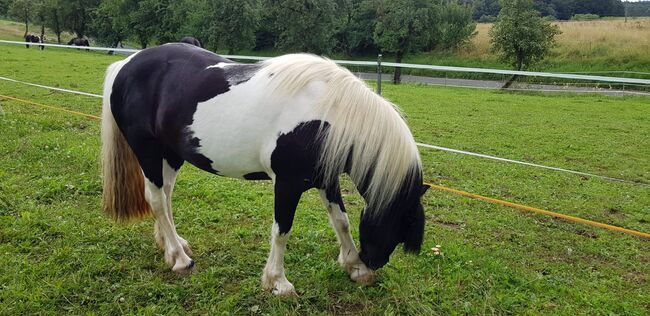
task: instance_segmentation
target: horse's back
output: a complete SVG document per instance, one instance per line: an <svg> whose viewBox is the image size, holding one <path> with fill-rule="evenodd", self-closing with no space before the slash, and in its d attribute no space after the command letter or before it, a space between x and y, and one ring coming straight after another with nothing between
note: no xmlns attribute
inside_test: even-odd
<svg viewBox="0 0 650 316"><path fill-rule="evenodd" d="M142 51L125 62L115 79L110 99L112 112L120 128L157 142L183 159L205 170L232 177L243 177L251 173L270 171L270 157L279 135L290 132L301 123L314 119L310 112L310 105L315 98L312 92L291 99L275 98L267 87L271 78L260 74L261 64L237 64L204 50L186 44L168 44Z"/></svg>

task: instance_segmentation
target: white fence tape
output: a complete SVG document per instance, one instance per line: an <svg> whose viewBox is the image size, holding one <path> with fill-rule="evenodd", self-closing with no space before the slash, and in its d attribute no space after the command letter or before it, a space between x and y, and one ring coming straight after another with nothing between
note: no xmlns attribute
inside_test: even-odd
<svg viewBox="0 0 650 316"><path fill-rule="evenodd" d="M43 88L56 91L80 95L93 97L102 98L102 95L95 94L84 92L65 89L61 88L46 86L38 84L31 83L18 80L4 77L0 76L0 80L23 84L25 85Z"/></svg>
<svg viewBox="0 0 650 316"><path fill-rule="evenodd" d="M450 72L483 73L490 74L513 75L555 78L606 82L612 82L634 84L650 85L650 79L627 78L619 77L595 76L574 74L560 73L536 72L507 70L482 68L460 67L442 66L417 64L382 62L381 66L441 71ZM99 51L104 51L125 52L132 53L140 51L136 49L96 47L73 46L53 44L37 44L31 43L29 44L35 46L42 45L48 47L53 47L79 49L85 49ZM358 61L334 60L336 63L348 65L367 66L378 66L378 62L374 61ZM272 57L229 55L221 55L224 57L232 59L249 60L265 60ZM25 45L25 42L15 41L0 40L0 43L11 44Z"/></svg>
<svg viewBox="0 0 650 316"><path fill-rule="evenodd" d="M472 156L494 160L511 163L519 164L534 167L563 172L570 173L583 176L594 177L612 181L629 183L636 184L646 184L641 182L636 182L610 177L604 176L583 172L577 171L561 168L548 166L532 163L520 161L504 158L488 155L476 153L460 150L443 147L427 144L421 143L417 143L418 146L428 148L449 152Z"/></svg>
<svg viewBox="0 0 650 316"><path fill-rule="evenodd" d="M418 146L428 148L449 152L483 158L505 162L518 164L551 170L602 179L612 181L634 184L647 185L647 183L643 182L632 181L599 175L567 169L548 166L510 159L494 156L470 152L422 143L417 143ZM68 93L92 97L98 98L102 98L102 95L95 94L84 92L53 87L21 81L0 76L0 80L3 80L16 83L42 88Z"/></svg>

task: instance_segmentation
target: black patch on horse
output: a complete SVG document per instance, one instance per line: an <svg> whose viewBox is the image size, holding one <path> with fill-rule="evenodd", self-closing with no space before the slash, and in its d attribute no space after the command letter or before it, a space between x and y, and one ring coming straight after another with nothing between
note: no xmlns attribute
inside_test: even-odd
<svg viewBox="0 0 650 316"><path fill-rule="evenodd" d="M307 190L314 187L323 188L318 171L318 163L322 146L321 139L318 135L322 127L324 133L329 127L328 123L315 120L299 124L290 132L279 136L276 142L276 147L271 155L271 168L276 175L275 192L275 220L278 224L280 233L284 234L290 231L298 202L302 193Z"/></svg>
<svg viewBox="0 0 650 316"><path fill-rule="evenodd" d="M191 125L199 102L204 102L229 91L232 85L247 81L259 69L260 65L240 65L206 50L194 46L177 43L172 43L141 51L122 67L115 79L111 96L111 110L119 127L134 151L147 178L157 185L162 187L162 176L157 161L173 153L179 157L170 157L187 161L204 170L218 174L212 167L212 161L198 152L202 140L193 135L187 128ZM220 63L234 64L226 67L209 67Z"/></svg>
<svg viewBox="0 0 650 316"><path fill-rule="evenodd" d="M244 175L243 178L247 180L271 180L267 173L263 172L252 172L254 173L249 173Z"/></svg>

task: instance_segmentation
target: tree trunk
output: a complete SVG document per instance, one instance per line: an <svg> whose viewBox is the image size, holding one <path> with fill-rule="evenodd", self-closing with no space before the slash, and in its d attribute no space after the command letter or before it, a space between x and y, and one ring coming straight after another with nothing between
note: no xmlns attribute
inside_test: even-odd
<svg viewBox="0 0 650 316"><path fill-rule="evenodd" d="M395 67L393 81L394 84L400 84L401 82L401 68L399 67ZM396 57L396 63L401 63L403 56L404 53L402 52L397 52Z"/></svg>
<svg viewBox="0 0 650 316"><path fill-rule="evenodd" d="M61 34L62 32L60 28L59 21L58 10L55 9L53 12L54 30L57 36L57 43L60 44L61 44Z"/></svg>
<svg viewBox="0 0 650 316"><path fill-rule="evenodd" d="M508 80L501 88L502 89L509 89L514 82L518 79L519 75L515 75L512 75ZM519 58L518 57L517 64L517 71L521 71L523 68L523 59Z"/></svg>
<svg viewBox="0 0 650 316"><path fill-rule="evenodd" d="M24 38L27 36L28 32L28 20L25 20L25 31Z"/></svg>

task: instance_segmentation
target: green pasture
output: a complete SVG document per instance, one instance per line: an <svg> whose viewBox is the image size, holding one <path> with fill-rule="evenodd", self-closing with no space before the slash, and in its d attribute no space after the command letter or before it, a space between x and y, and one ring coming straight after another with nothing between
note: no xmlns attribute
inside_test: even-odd
<svg viewBox="0 0 650 316"><path fill-rule="evenodd" d="M269 181L250 182L214 176L187 165L181 171L173 199L178 232L192 245L198 270L187 278L175 275L164 263L163 254L154 244L152 219L127 225L113 223L100 212L99 122L11 101L0 100L0 315L63 314L244 314L261 315L352 314L425 315L474 314L648 315L650 311L650 240L519 211L430 189L424 199L427 223L424 246L420 255L407 255L398 249L373 286L353 284L336 262L338 247L317 192L307 192L300 203L286 255L287 278L295 285L299 298L278 298L260 288L260 276L267 256L272 219L272 188ZM411 85L385 85L385 96L401 106L416 138L420 142L588 172L639 182L650 183L650 98L557 94L520 94ZM602 180L442 152L422 148L421 153L428 182L650 233L650 187ZM56 49L39 50L0 44L0 76L100 94L105 66L121 57L83 51ZM0 94L99 115L100 99L71 95L0 81ZM355 238L362 202L349 180L342 184ZM443 255L435 255L430 249L440 244Z"/></svg>

